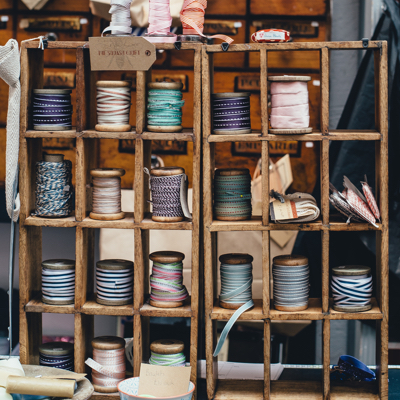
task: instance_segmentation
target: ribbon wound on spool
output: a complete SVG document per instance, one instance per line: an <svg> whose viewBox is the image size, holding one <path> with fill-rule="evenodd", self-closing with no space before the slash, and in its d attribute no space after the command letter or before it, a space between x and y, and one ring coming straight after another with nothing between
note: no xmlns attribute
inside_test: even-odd
<svg viewBox="0 0 400 400"><path fill-rule="evenodd" d="M184 367L186 363L186 358L184 354L182 352L174 354L159 354L152 351L151 352L151 356L149 360L149 364L154 365L163 366Z"/></svg>
<svg viewBox="0 0 400 400"><path fill-rule="evenodd" d="M170 34L170 28L172 23L172 19L170 11L170 0L149 0L149 20L148 35L166 35Z"/></svg>
<svg viewBox="0 0 400 400"><path fill-rule="evenodd" d="M203 34L205 9L207 8L207 0L185 0L183 4L182 9L180 13L180 18L182 23L184 35L196 34L208 39L212 39L217 38L222 40L230 44L235 40L225 35L220 35L220 34L207 37L207 36Z"/></svg>
<svg viewBox="0 0 400 400"><path fill-rule="evenodd" d="M109 26L103 30L102 35L107 32L110 32L114 35L127 35L131 34L132 30L131 24L130 11L131 0L111 0L110 4L111 6L109 12L111 15L111 21Z"/></svg>
<svg viewBox="0 0 400 400"><path fill-rule="evenodd" d="M254 303L252 299L252 292L251 290L253 278L252 273L252 263L244 264L221 264L221 288L220 301L224 301L226 303L244 303L241 307L236 310L225 326L221 334L213 355L215 358L219 354L229 332L240 315L254 306Z"/></svg>

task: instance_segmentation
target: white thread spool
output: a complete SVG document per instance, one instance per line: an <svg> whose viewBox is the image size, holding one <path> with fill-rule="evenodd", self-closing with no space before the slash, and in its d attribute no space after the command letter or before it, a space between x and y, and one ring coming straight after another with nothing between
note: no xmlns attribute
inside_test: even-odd
<svg viewBox="0 0 400 400"><path fill-rule="evenodd" d="M271 83L271 106L270 119L271 129L268 130L272 134L301 134L312 133L312 129L309 125L309 99L307 86L307 82L311 80L311 76L292 76L286 75L284 76L271 76L267 78Z"/></svg>
<svg viewBox="0 0 400 400"><path fill-rule="evenodd" d="M130 91L131 85L131 81L99 81L96 83L97 89L97 124L94 128L99 131L118 132L125 132L131 130L131 126L129 123L129 119L131 100L131 95Z"/></svg>
<svg viewBox="0 0 400 400"><path fill-rule="evenodd" d="M125 218L125 213L121 211L121 176L125 175L125 170L116 168L100 168L89 171L93 179L92 208L92 212L90 212L90 218L100 220L116 220Z"/></svg>

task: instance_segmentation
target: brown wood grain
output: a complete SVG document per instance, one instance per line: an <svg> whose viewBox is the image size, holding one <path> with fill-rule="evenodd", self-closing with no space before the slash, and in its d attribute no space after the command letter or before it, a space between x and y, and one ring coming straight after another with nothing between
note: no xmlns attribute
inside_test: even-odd
<svg viewBox="0 0 400 400"><path fill-rule="evenodd" d="M328 11L328 0L304 0L300 2L295 0L287 0L284 2L277 0L269 1L267 5L261 1L251 0L250 5L251 14L257 14L280 15L287 16L291 15L298 16L320 16L325 15Z"/></svg>

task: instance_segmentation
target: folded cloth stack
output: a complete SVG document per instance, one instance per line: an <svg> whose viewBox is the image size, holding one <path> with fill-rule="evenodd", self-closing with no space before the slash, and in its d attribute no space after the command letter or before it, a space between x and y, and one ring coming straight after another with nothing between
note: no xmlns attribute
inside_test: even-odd
<svg viewBox="0 0 400 400"><path fill-rule="evenodd" d="M271 81L271 113L270 118L271 128L276 129L295 129L308 128L310 123L309 110L309 98L307 85L307 81L312 79L308 76L275 76L267 78Z"/></svg>

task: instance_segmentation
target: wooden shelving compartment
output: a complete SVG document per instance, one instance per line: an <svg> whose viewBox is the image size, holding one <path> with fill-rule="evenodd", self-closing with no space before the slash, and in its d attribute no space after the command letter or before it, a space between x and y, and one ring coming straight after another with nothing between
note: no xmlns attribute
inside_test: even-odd
<svg viewBox="0 0 400 400"><path fill-rule="evenodd" d="M368 43L368 51L374 51L375 81L375 130L329 130L329 57L332 50L365 50L361 42L346 42L247 44L230 45L227 52L254 52L259 54L260 70L261 130L247 135L213 135L212 128L211 95L213 91L213 54L224 54L220 45L204 45L202 55L203 125L203 168L204 260L207 391L208 399L297 399L302 398L347 399L353 396L359 398L388 399L388 177L387 72L387 42L373 41ZM269 171L269 141L320 141L321 190L321 218L313 222L301 224L278 224L270 222L269 211L269 174L262 174L263 199L262 216L246 221L213 221L213 178L215 167L215 149L219 142L260 142L262 151L262 171ZM262 231L262 249L263 299L255 299L255 307L241 315L239 319L264 321L264 381L240 381L218 380L218 361L212 356L216 343L216 321L227 321L234 311L219 307L216 279L219 266L216 246L218 233L232 231ZM285 50L289 56L290 51L317 51L320 57L320 130L307 135L269 135L268 101L267 97L268 55L272 52ZM320 245L322 249L321 270L322 298L310 299L309 309L299 312L281 312L274 309L270 284L270 232L274 230L320 231L321 238ZM375 142L376 191L383 221L376 228L367 223L352 223L347 225L343 219L329 212L329 143L334 140L358 140ZM353 314L336 312L330 308L329 287L329 241L330 231L361 231L376 230L377 278L375 282L376 292L371 311ZM320 382L270 381L271 320L321 320L323 325L323 366ZM349 383L330 382L330 321L347 319L375 320L377 327L377 382Z"/></svg>
<svg viewBox="0 0 400 400"><path fill-rule="evenodd" d="M90 70L89 42L50 42L46 51L57 49L72 49L76 51L76 78L77 104L73 104L76 114L76 127L67 131L36 131L32 129L31 112L32 89L43 87L44 57L36 42L22 43L21 54L21 84L22 88L20 142L20 189L21 203L20 226L20 356L22 364L39 364L38 347L42 342L42 313L74 314L74 328L75 372L90 372L84 362L92 353L90 342L94 335L94 315L133 316L134 357L133 376L138 376L141 362L147 362L149 350L149 317L179 317L190 318L190 346L187 350L192 368L191 380L197 381L197 359L199 288L199 262L202 246L200 239L201 141L201 44L182 45L182 51L192 53L194 58L193 126L180 133L158 133L146 132L146 104L147 83L151 81L151 70L144 72L136 71L137 102L131 106L136 108L136 127L129 132L98 132L94 130L96 119L96 74ZM193 192L192 219L180 223L166 224L152 221L148 202L149 198L148 176L143 173L143 167L151 168L150 160L152 140L173 140L193 142ZM124 219L115 221L101 221L88 218L91 208L90 169L98 167L98 149L99 139L135 139L135 160L131 166L135 173L134 193L135 199L134 213L128 212ZM191 235L191 296L182 307L174 309L155 308L145 302L149 293L149 242L151 231L156 230L189 230ZM123 306L103 306L95 302L94 283L94 234L97 228L127 229L134 230L135 259L133 295L132 304ZM74 154L76 168L72 171L75 182L75 211L71 216L64 218L43 218L31 216L35 202L35 162L42 159L42 142L43 138L64 138L75 139L76 143ZM67 306L53 306L42 303L41 295L42 227L71 228L75 230L76 243L75 250L76 267L75 290L75 304ZM107 395L96 393L92 398L119 397L118 393ZM175 50L173 44L155 46L166 51Z"/></svg>

